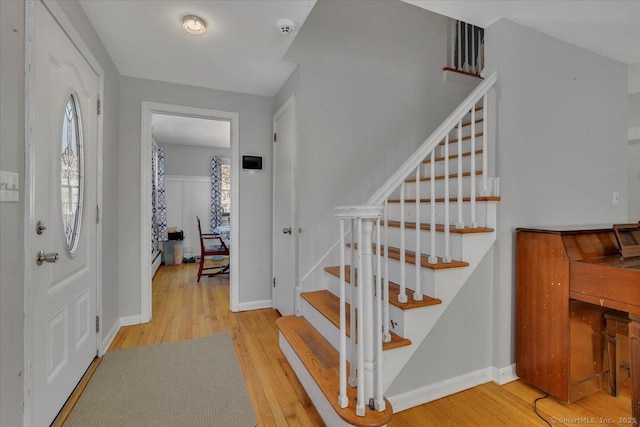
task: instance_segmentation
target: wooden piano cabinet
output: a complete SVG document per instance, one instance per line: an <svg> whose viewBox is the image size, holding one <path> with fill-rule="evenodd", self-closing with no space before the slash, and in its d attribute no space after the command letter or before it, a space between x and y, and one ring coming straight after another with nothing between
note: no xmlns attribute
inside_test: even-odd
<svg viewBox="0 0 640 427"><path fill-rule="evenodd" d="M575 228L560 227L545 229L518 229L516 233L516 373L520 378L566 402L572 402L609 386L604 380L604 325L602 313L609 308L629 312L629 333L631 356L632 409L633 425L638 427L640 419L640 257L623 258L612 228Z"/></svg>
<svg viewBox="0 0 640 427"><path fill-rule="evenodd" d="M637 380L640 376L640 314L630 314L631 323L629 324L630 354L630 359L631 377L636 379L635 381L632 381L632 413L635 418L634 427L638 427L640 424L640 381Z"/></svg>

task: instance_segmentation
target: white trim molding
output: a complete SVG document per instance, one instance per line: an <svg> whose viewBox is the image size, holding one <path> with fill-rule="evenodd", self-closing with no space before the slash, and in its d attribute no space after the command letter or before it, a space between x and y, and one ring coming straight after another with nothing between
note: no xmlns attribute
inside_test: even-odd
<svg viewBox="0 0 640 427"><path fill-rule="evenodd" d="M100 357L104 355L107 351L112 343L116 335L121 327L121 319L117 319L115 323L114 323L112 327L106 335L101 344L101 348L99 349L98 356Z"/></svg>
<svg viewBox="0 0 640 427"><path fill-rule="evenodd" d="M119 325L120 327L136 325L144 323L142 320L140 315L135 315L131 316L126 316L120 317L119 321Z"/></svg>
<svg viewBox="0 0 640 427"><path fill-rule="evenodd" d="M515 375L515 365L511 365L504 368L489 367L478 370L453 378L448 379L393 396L387 397L393 406L394 414L453 394L493 381L500 385L502 385L517 379Z"/></svg>
<svg viewBox="0 0 640 427"><path fill-rule="evenodd" d="M151 226L151 183L149 178L151 174L151 152L152 136L151 119L153 113L158 113L190 117L223 120L229 121L231 125L231 203L232 207L230 220L232 224L239 224L240 201L239 192L240 186L239 171L240 167L239 126L239 113L171 104L141 101L141 136L140 145L141 149L140 180L141 193L140 216L141 220L140 239L141 256L140 263L141 272L140 285L141 304L140 309L140 324L150 321L152 314L152 307L151 303L152 293L151 284L152 278L151 247L151 238L150 234ZM239 240L239 225L231 228L231 241L236 242L230 250L230 310L234 312L239 311L239 254L237 249Z"/></svg>
<svg viewBox="0 0 640 427"><path fill-rule="evenodd" d="M391 403L395 413L445 397L491 381L492 377L492 368L488 367L453 378L429 385L394 396L387 397Z"/></svg>
<svg viewBox="0 0 640 427"><path fill-rule="evenodd" d="M272 299L263 300L246 302L238 304L238 311L244 311L260 309L271 308L273 307L272 303Z"/></svg>

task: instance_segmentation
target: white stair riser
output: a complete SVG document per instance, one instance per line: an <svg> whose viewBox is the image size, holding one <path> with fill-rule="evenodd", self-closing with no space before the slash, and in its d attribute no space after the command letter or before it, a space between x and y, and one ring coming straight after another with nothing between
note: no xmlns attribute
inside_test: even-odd
<svg viewBox="0 0 640 427"><path fill-rule="evenodd" d="M487 202L476 202L476 221L479 226L486 226L491 227L492 225L487 222ZM420 210L420 223L430 223L430 203L421 203ZM388 203L389 211L389 219L399 221L400 219L400 203ZM405 204L405 221L416 222L416 213L415 204ZM443 225L445 217L445 210L444 203L436 203L435 208L436 213L435 222ZM471 213L470 202L463 202L462 209L463 219L465 225L469 225L471 220ZM450 206L449 223L452 224L456 222L458 209L457 203L451 201Z"/></svg>
<svg viewBox="0 0 640 427"><path fill-rule="evenodd" d="M389 316L393 332L402 337L405 337L405 329L406 319L405 315L407 311L390 304L389 307ZM331 275L333 279L329 285L328 290L338 297L339 295L339 278ZM346 282L345 292L346 299L349 304L351 304L351 285ZM412 310L423 310L427 307L414 309ZM358 306L356 302L356 309Z"/></svg>
<svg viewBox="0 0 640 427"><path fill-rule="evenodd" d="M443 256L444 252L445 240L443 232L435 232L436 250L434 254L431 253L431 249L430 238L431 232L420 230L420 253L425 254ZM462 260L463 235L451 233L450 240L451 256L455 259ZM389 227L388 236L388 246L393 247L400 248L401 234L401 229L396 227ZM416 247L416 229L405 229L405 249L415 251ZM374 239L375 242L375 234Z"/></svg>
<svg viewBox="0 0 640 427"><path fill-rule="evenodd" d="M471 197L471 176L462 176L462 195L465 197ZM420 198L431 198L431 185L430 181L422 181L420 184ZM458 193L458 179L457 176L449 179L449 197L457 197ZM417 184L415 182L405 183L405 199L410 198L415 200L415 193ZM444 197L446 183L444 179L441 180L435 180L435 192L436 198L440 197ZM482 183L482 179L481 175L475 175L475 181L476 195L479 197Z"/></svg>
<svg viewBox="0 0 640 427"><path fill-rule="evenodd" d="M458 154L456 146L454 151L452 146L449 154L450 158L448 160L443 159L435 162L434 165L434 175L437 176L445 175L445 163L448 163L449 171L449 175L457 173L458 169L458 157L451 158L454 155ZM468 155L462 155L462 172L470 172L472 156L475 162L476 171L482 170L482 154L475 154L474 156ZM428 178L431 174L431 163L423 163L420 173L421 178ZM470 152L470 147L465 146L463 149L463 153ZM406 178L415 178L415 171ZM436 153L436 157L444 156L444 154ZM426 182L422 182L427 184L430 182ZM476 151L479 149L477 146Z"/></svg>
<svg viewBox="0 0 640 427"><path fill-rule="evenodd" d="M462 136L465 137L471 135L471 130L472 126L470 124L462 127ZM483 122L475 123L475 133L477 134L483 132ZM456 126L449 134L450 139L454 139L458 138L458 131ZM482 114L476 111L476 115L475 119L476 121L482 119ZM470 115L461 121L466 124L471 122Z"/></svg>

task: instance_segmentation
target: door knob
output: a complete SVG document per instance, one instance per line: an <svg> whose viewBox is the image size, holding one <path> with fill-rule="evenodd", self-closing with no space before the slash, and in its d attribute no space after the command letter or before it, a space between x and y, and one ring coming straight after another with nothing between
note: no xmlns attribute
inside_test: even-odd
<svg viewBox="0 0 640 427"><path fill-rule="evenodd" d="M36 261L38 265L42 265L45 262L51 263L55 263L59 260L59 256L57 252L46 253L42 250L38 252L37 256Z"/></svg>
<svg viewBox="0 0 640 427"><path fill-rule="evenodd" d="M289 234L290 235L292 230L291 227L287 227L283 228L282 232L285 234Z"/></svg>

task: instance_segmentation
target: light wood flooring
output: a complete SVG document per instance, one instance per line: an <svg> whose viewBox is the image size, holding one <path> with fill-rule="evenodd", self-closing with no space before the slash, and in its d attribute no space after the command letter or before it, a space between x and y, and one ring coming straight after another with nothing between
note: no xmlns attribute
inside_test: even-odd
<svg viewBox="0 0 640 427"><path fill-rule="evenodd" d="M201 279L200 284L196 282L197 264L185 264L177 266L161 267L153 280L153 318L151 323L121 328L109 350L182 340L222 333L231 334L259 426L320 426L324 424L278 346L278 332L274 321L280 316L275 310L267 309L236 313L229 312L229 292L227 275ZM535 415L532 406L533 401L544 393L520 380L502 386L488 383L394 415L389 426L542 426L547 425ZM549 421L555 416L556 426L589 424L630 426L628 419L631 415L628 386L622 390L620 397L614 398L603 391L569 406L552 398L540 401L537 408Z"/></svg>

